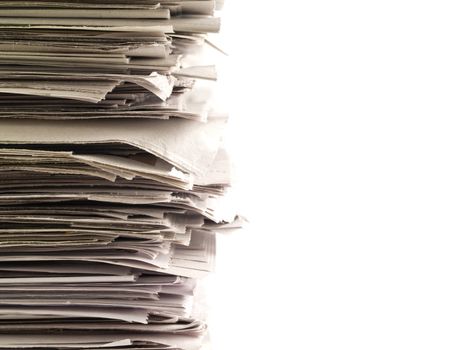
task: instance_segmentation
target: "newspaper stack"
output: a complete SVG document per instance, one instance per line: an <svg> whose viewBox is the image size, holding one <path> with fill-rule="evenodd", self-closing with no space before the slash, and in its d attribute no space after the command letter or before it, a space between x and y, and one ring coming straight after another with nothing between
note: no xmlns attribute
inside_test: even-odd
<svg viewBox="0 0 467 350"><path fill-rule="evenodd" d="M42 0L38 1L0 1L0 107L1 117L49 119L140 118L161 118L178 117L190 119L205 120L207 116L206 97L203 89L196 89L191 78L216 79L211 66L183 66L183 55L196 53L206 41L206 33L219 31L219 19L212 16L215 6L215 1L182 1L152 0L112 1Z"/></svg>
<svg viewBox="0 0 467 350"><path fill-rule="evenodd" d="M0 1L0 206L0 348L61 349L197 349L201 347L206 330L204 322L192 316L194 282L212 269L215 252L215 229L234 220L234 216L224 203L223 196L230 183L228 157L222 146L222 133L226 120L209 114L208 92L198 79L216 79L212 66L188 66L202 46L207 44L207 33L219 31L219 19L213 16L217 5L214 1L138 0L53 0L28 1Z"/></svg>

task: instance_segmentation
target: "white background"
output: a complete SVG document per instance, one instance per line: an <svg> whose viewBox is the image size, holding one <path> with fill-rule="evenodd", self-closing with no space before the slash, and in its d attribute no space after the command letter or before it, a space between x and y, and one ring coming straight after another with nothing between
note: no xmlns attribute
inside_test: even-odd
<svg viewBox="0 0 467 350"><path fill-rule="evenodd" d="M294 2L227 0L224 13L224 33L230 55L228 75L222 77L230 97L231 131L230 142L235 150L243 212L252 221L245 231L220 237L218 272L211 281L211 325L215 350L260 349L467 349L467 52L467 8L462 1L331 1L302 1Z"/></svg>

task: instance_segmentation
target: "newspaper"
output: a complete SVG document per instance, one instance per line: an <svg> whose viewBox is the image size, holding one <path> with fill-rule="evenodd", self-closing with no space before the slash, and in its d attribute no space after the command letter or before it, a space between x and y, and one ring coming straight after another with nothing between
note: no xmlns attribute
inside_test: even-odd
<svg viewBox="0 0 467 350"><path fill-rule="evenodd" d="M212 110L210 99L215 89L216 71L211 62L204 62L199 54L209 42L208 35L220 30L218 12L222 3L210 0L54 0L26 1L0 1L0 349L186 349L199 349L206 340L207 324L192 314L197 281L214 269L217 230L238 225L238 217L227 201L231 179L229 156L223 145L222 135L227 121Z"/></svg>

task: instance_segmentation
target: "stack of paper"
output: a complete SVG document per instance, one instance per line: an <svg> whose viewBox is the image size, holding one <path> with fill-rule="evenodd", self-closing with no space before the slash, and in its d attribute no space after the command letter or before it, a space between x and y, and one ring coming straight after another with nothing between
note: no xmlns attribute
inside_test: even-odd
<svg viewBox="0 0 467 350"><path fill-rule="evenodd" d="M184 66L184 55L196 53L206 41L206 33L219 31L219 19L212 16L216 3L210 0L186 1L149 0L111 1L42 0L38 1L0 1L0 117L51 119L128 118L140 117L165 119L173 116L191 119L206 120L208 109L206 104L207 90L194 86L192 78L216 79L212 66Z"/></svg>
<svg viewBox="0 0 467 350"><path fill-rule="evenodd" d="M65 349L199 349L207 328L203 321L193 318L191 312L196 279L212 270L215 252L215 229L234 220L234 215L224 203L224 194L230 183L228 155L222 147L222 132L227 120L209 115L208 92L198 79L216 79L212 66L188 66L183 62L206 43L206 33L219 30L219 19L213 16L217 2L208 0L187 1L167 0L53 0L27 1L12 0L0 2L0 348Z"/></svg>

